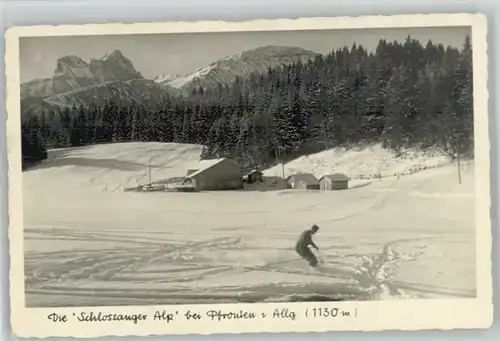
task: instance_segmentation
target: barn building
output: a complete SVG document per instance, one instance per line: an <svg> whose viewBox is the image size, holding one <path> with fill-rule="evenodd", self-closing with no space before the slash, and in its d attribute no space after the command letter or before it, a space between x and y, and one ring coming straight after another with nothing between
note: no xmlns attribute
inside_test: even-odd
<svg viewBox="0 0 500 341"><path fill-rule="evenodd" d="M321 190L338 190L347 189L348 187L348 183L351 179L349 177L343 174L339 173L334 173L336 174L326 175L322 176L319 181Z"/></svg>
<svg viewBox="0 0 500 341"><path fill-rule="evenodd" d="M252 170L246 174L243 178L244 182L247 182L248 184L257 183L262 183L263 181L263 172L262 172L258 170Z"/></svg>
<svg viewBox="0 0 500 341"><path fill-rule="evenodd" d="M183 182L186 185L191 185L196 188L197 191L206 190L226 190L243 189L243 183L242 178L243 174L241 166L236 162L230 159L224 158L219 159L203 160L199 162L199 166L197 170L190 169Z"/></svg>
<svg viewBox="0 0 500 341"><path fill-rule="evenodd" d="M287 187L293 189L302 189L319 190L320 187L318 179L312 174L308 173L300 173L294 174L289 176L285 179Z"/></svg>

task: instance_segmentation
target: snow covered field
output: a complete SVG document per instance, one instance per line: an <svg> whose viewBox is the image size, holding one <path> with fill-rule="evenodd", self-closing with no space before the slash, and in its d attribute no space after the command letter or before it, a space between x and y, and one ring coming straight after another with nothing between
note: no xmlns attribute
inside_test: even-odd
<svg viewBox="0 0 500 341"><path fill-rule="evenodd" d="M354 178L362 174L383 174L382 180L354 180L352 190L326 192L281 190L273 191L237 191L190 193L153 192L149 193L123 192L123 187L147 182L149 157L152 156L152 180L184 175L198 160L201 146L152 143L125 143L51 151L48 160L38 167L24 172L26 306L139 305L185 303L392 299L404 298L475 297L474 167L472 163L464 164L462 184L458 185L457 168L440 156L423 159L421 155L395 158L379 147L358 151L330 151L296 160L284 168L320 173L341 171ZM319 250L320 270L309 269L293 250L297 235L314 222L322 228L314 238ZM441 165L399 178L390 175ZM279 167L264 172L268 174L282 171Z"/></svg>

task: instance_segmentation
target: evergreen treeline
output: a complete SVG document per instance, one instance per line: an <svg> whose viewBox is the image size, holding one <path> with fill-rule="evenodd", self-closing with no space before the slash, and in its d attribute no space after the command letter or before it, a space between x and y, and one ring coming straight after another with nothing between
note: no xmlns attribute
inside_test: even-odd
<svg viewBox="0 0 500 341"><path fill-rule="evenodd" d="M278 159L283 160L337 146L349 147L363 143L382 142L386 147L396 151L408 147L425 148L438 147L452 158L462 155L472 157L473 145L472 52L470 37L466 38L462 49L433 44L430 40L425 46L408 36L405 42L380 41L376 50L370 53L361 46L344 47L308 62L268 68L266 73L256 73L245 79L236 78L231 86L220 86L216 89L197 88L188 96L168 96L157 111L148 110L144 105L134 104L123 107L115 103L59 109L46 112L39 117L27 119L23 122L23 156L28 159L43 159L43 146L66 147L102 143L132 141L155 141L204 144L203 158L230 156L238 160L247 167L264 166Z"/></svg>

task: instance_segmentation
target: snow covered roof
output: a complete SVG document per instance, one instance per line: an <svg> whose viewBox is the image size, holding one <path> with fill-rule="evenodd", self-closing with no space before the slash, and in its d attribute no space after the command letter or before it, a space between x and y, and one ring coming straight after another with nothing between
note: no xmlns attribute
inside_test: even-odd
<svg viewBox="0 0 500 341"><path fill-rule="evenodd" d="M287 181L292 178L296 181L299 181L304 182L310 184L317 184L318 182L318 180L313 174L309 173L296 173L298 174L293 174L288 176L286 179Z"/></svg>
<svg viewBox="0 0 500 341"><path fill-rule="evenodd" d="M208 169L225 160L229 160L233 162L235 162L231 160L226 158L221 158L217 159L210 159L200 160L197 167L195 172L191 172L193 173L187 175L186 178L190 178L194 177Z"/></svg>
<svg viewBox="0 0 500 341"><path fill-rule="evenodd" d="M245 174L249 175L251 174L258 173L263 174L263 172L259 170L255 169L253 169L249 171Z"/></svg>
<svg viewBox="0 0 500 341"><path fill-rule="evenodd" d="M198 165L199 165L198 169L204 169L209 168L219 163L224 160L226 159L224 158L221 158L217 159L210 159L200 160Z"/></svg>
<svg viewBox="0 0 500 341"><path fill-rule="evenodd" d="M349 177L343 174L339 173L333 173L335 174L330 174L322 176L320 179L320 181L324 178L326 178L332 181L349 181L350 179Z"/></svg>

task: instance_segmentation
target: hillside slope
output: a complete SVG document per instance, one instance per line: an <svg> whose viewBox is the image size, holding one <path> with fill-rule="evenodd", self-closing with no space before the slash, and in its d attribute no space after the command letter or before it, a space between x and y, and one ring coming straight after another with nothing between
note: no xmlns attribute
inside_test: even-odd
<svg viewBox="0 0 500 341"><path fill-rule="evenodd" d="M153 107L157 104L162 102L168 94L154 82L150 80L140 79L135 80L121 81L112 81L82 88L45 98L44 103L61 107L84 106L91 104L97 105L101 105L112 99L123 105L129 105L133 103L142 104L146 107Z"/></svg>
<svg viewBox="0 0 500 341"><path fill-rule="evenodd" d="M60 149L49 151L48 160L33 169L25 172L24 179L32 186L38 186L36 178L41 177L47 177L56 180L61 177L73 177L73 182L84 183L91 186L124 186L135 185L139 182L147 181L149 160L151 156L151 170L152 182L174 177L184 176L187 169L194 167L200 158L202 146L198 145L170 143L163 143L127 142L121 143L96 145L74 148ZM359 149L346 150L338 148L298 158L285 165L285 177L291 174L301 172L310 172L319 178L324 174L343 173L355 180L377 178L379 174L383 177L408 174L431 168L450 165L449 159L437 153L433 155L427 155L413 151L409 151L399 157L378 145ZM281 177L282 172L281 164L263 171L265 175ZM39 183L47 183L46 179ZM463 167L468 165L464 162Z"/></svg>
<svg viewBox="0 0 500 341"><path fill-rule="evenodd" d="M38 167L23 173L24 241L27 303L30 307L169 304L354 300L420 298L470 298L476 295L474 200L474 169L470 167L464 171L462 185L457 184L454 164L395 179L375 181L369 186L342 191L230 191L195 193L140 193L122 192L119 185L146 179L150 155L153 163L153 179L182 175L199 160L200 146L159 143L124 143L51 151L49 160ZM312 271L295 253L293 249L298 234L313 223L319 224L321 229L315 240L319 247L320 271ZM371 167L393 172L399 169L395 161L391 166L385 161L372 157L368 151L355 158L345 156L343 167L352 169L371 159Z"/></svg>
<svg viewBox="0 0 500 341"><path fill-rule="evenodd" d="M56 184L62 179L72 179L67 184L67 186L84 190L101 190L106 186L110 188L118 186L123 190L122 186L135 185L139 182L143 183L148 181L149 171L149 163L151 157L151 175L153 181L173 177L185 175L186 169L197 163L200 157L202 146L196 145L169 143L157 143L128 142L122 143L96 145L73 148L49 150L48 159L37 166L23 173L24 185L33 189L38 188L42 189L51 183Z"/></svg>
<svg viewBox="0 0 500 341"><path fill-rule="evenodd" d="M302 156L285 164L285 176L295 173L305 172L314 174L318 178L326 174L339 173L343 173L354 179L368 179L410 174L427 169L451 164L449 158L438 152L420 152L413 150L407 150L399 156L378 144L371 146L360 148L355 148L347 150L343 148L335 148L309 155ZM282 168L281 164L264 171L264 173L270 176L282 176Z"/></svg>

